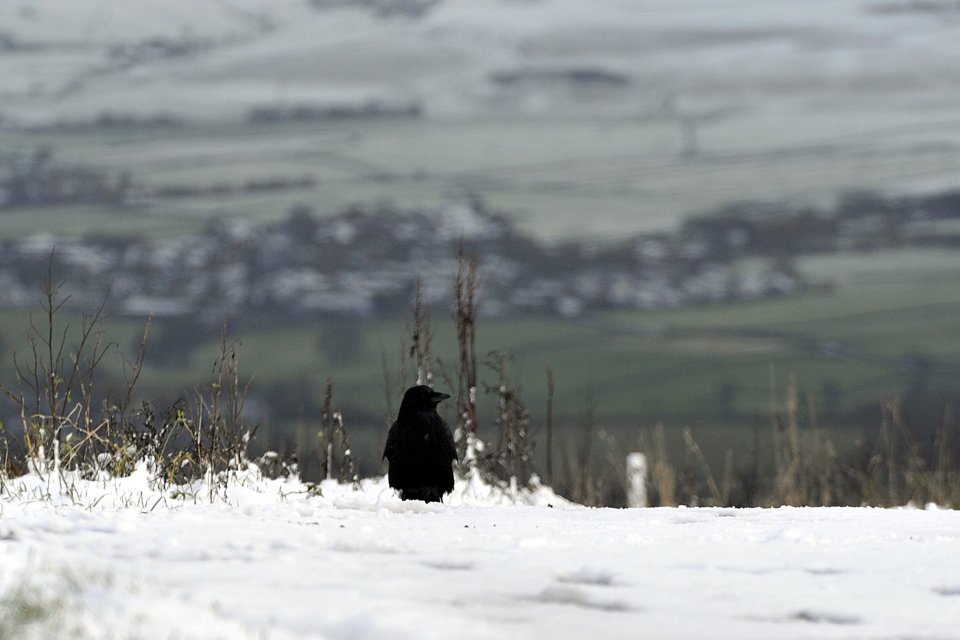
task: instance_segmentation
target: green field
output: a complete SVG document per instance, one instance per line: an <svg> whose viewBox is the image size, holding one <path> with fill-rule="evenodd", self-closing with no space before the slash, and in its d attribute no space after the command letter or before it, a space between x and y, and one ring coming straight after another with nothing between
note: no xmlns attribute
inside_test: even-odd
<svg viewBox="0 0 960 640"><path fill-rule="evenodd" d="M900 359L923 354L946 366L960 365L960 334L957 330L960 307L960 262L951 251L896 251L841 258L832 256L808 258L798 265L815 279L837 272L832 291L792 298L654 312L624 312L601 314L575 321L539 318L482 321L478 331L481 353L495 350L512 354L514 375L523 387L530 408L539 414L546 396L545 369L549 365L556 373L558 389L557 414L572 422L594 400L598 422L645 425L659 421L715 421L718 389L728 381L742 388L734 408L737 414L763 414L769 406L771 366L780 391L792 374L802 389L815 394L827 381L841 387L844 410L900 393L909 382ZM364 325L362 350L355 361L342 365L325 361L317 346L319 330L313 327L255 332L243 337L245 353L267 379L295 373L312 376L319 383L326 375L334 376L343 392L373 403L383 396L381 368L384 353L397 369L400 349L406 340L402 321L382 321ZM434 346L441 359L452 365L455 346L451 322L441 315L434 320L437 329ZM208 352L199 361L211 360Z"/></svg>
<svg viewBox="0 0 960 640"><path fill-rule="evenodd" d="M664 311L603 313L573 321L544 318L483 319L478 328L479 352L499 351L512 354L511 375L521 387L535 429L542 428L546 395L546 366L555 370L557 393L555 411L557 427L571 439L591 407L594 424L611 434L620 447L631 448L657 423L665 424L672 448L678 452L680 427L691 426L713 465L720 465L727 449L738 451L738 461L748 457L759 434L761 445L768 440L771 388L782 406L790 379L800 387L804 408L810 399L821 409L817 424L839 442L851 441L865 427L832 417L903 394L912 382L904 358L924 354L937 364L930 386L953 388L960 365L960 263L953 252L910 250L858 255L806 258L798 266L815 281L831 280L832 289L799 297ZM253 396L268 389L285 393L305 407L296 421L309 428L327 376L335 380L335 402L344 409L349 425L358 430L358 450L368 465L375 459L388 409L385 396L384 361L392 377L399 376L402 350L407 343L406 318L362 323L348 334L359 343L350 357L334 359L322 348L324 331L338 331L320 324L262 329L239 326L233 334L240 343L241 370L253 378ZM148 366L141 383L144 396L175 398L209 381L218 346L213 338L178 366ZM20 337L27 328L27 312L6 310L0 317L6 363L14 349L26 353ZM434 316L436 354L452 373L456 364L452 321L439 311ZM107 336L132 356L143 322L125 319L108 321ZM273 434L293 428L290 421L264 418ZM493 418L489 395L481 415L487 425ZM826 388L832 388L834 406L826 407ZM493 373L486 370L481 379L493 384ZM414 382L408 365L405 384ZM117 368L118 357L106 362Z"/></svg>
<svg viewBox="0 0 960 640"><path fill-rule="evenodd" d="M683 157L681 132L674 119L475 118L467 120L371 119L265 124L198 124L152 129L122 127L42 132L4 130L0 161L20 152L49 147L58 160L98 167L114 177L127 170L136 182L148 186L242 186L247 180L310 177L314 187L261 193L243 192L162 199L135 211L102 212L84 207L5 213L0 238L35 232L80 234L92 231L137 231L161 236L193 231L215 216L241 216L260 221L284 217L292 206L306 204L322 215L338 213L351 204L384 201L402 205L420 205L477 195L508 214L520 227L543 239L622 237L644 231L674 229L685 217L743 199L829 204L838 194L851 189L884 189L893 184L945 175L959 166L953 149L907 144L877 151L873 146L876 137L888 135L896 123L883 120L865 122L853 133L843 133L820 121L815 129L820 138L799 142L774 134L774 124L753 118L751 126L765 132L763 137L720 123L703 134L704 153ZM797 127L809 126L809 115L795 114ZM790 129L780 118L777 127Z"/></svg>
<svg viewBox="0 0 960 640"><path fill-rule="evenodd" d="M143 234L160 240L197 231L219 216L243 216L258 222L285 218L293 205L307 204L319 214L338 214L350 203L422 204L477 194L540 239L624 236L649 229L673 229L692 212L704 211L740 198L818 202L847 187L882 187L887 179L908 174L919 178L956 166L957 156L935 145L879 154L866 142L887 123L868 123L823 153L787 147L774 134L757 143L719 125L702 140L711 152L682 159L676 123L666 120L516 119L502 120L352 120L309 123L194 125L161 129L123 128L41 132L3 131L0 161L47 146L58 161L97 167L114 177L124 170L146 186L234 187L229 194L167 198L139 208L112 209L93 206L56 206L2 211L1 239L40 233L71 237L97 233ZM796 265L818 289L800 297L650 312L630 311L599 313L574 320L540 317L482 320L478 330L480 350L512 353L511 374L521 386L535 426L542 426L548 366L557 379L557 426L572 433L592 406L594 421L629 447L641 433L662 421L673 435L684 425L692 426L715 456L752 445L755 424L769 425L771 393L781 402L790 379L819 407L819 423L850 435L864 426L835 417L904 393L912 383L909 358L924 355L934 363L929 386L953 388L960 365L960 262L953 251L907 250L802 258ZM334 358L322 348L323 336L338 329L318 324L261 329L237 324L243 369L254 378L253 393L290 387L291 402L310 407L328 376L336 381L336 399L356 427L380 428L388 411L382 367L397 375L406 334L404 317L359 323L350 336L357 342L348 358ZM213 337L175 366L150 364L142 377L144 396L174 398L208 379L217 347ZM0 358L9 363L14 349L23 355L26 311L0 311ZM435 352L451 371L455 365L452 323L444 311L435 310ZM259 193L239 189L248 180L306 177L316 180L314 187ZM143 320L118 318L109 322L108 335L131 357ZM289 418L271 421L271 430L290 429ZM305 410L299 420L304 425L317 418ZM11 366L0 377L12 380Z"/></svg>

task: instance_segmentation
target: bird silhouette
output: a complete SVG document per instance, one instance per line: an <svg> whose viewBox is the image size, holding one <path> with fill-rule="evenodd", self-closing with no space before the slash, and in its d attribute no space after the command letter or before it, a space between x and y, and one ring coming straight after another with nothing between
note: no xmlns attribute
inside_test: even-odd
<svg viewBox="0 0 960 640"><path fill-rule="evenodd" d="M389 461L388 481L390 487L397 489L402 500L422 500L426 502L441 502L444 494L450 493L454 486L452 463L458 457L449 427L435 409L439 403L450 396L422 384L410 388L405 392L396 420L389 430L383 457Z"/></svg>

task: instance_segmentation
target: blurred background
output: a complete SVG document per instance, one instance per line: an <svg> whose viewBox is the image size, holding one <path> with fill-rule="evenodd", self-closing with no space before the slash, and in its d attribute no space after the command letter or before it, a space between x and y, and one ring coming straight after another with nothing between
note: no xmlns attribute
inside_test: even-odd
<svg viewBox="0 0 960 640"><path fill-rule="evenodd" d="M140 393L172 402L209 379L224 321L240 345L241 371L253 378L246 407L262 448L311 450L327 378L348 424L362 472L377 472L385 430L403 387L415 381L408 355L416 281L431 311L438 386L456 369L457 346L451 314L459 243L479 264L478 352L508 354L509 377L522 393L533 433L543 436L551 373L558 456L604 461L650 445L650 429L662 424L667 454L681 461L691 450L681 431L688 426L714 469L758 458L769 444L782 407L802 429L826 430L837 449L856 445L883 420L882 404L896 398L902 420L924 438L951 422L960 387L960 3L952 0L354 0L5 0L0 3L0 362L0 381L15 389L14 354L21 354L49 263L71 313L94 310L109 292L107 338L119 346L105 361L107 386L123 382L121 353L135 357L147 317L154 316ZM494 397L482 391L481 434L492 425ZM481 365L481 381L495 386L497 373ZM9 428L19 420L6 405L0 412Z"/></svg>

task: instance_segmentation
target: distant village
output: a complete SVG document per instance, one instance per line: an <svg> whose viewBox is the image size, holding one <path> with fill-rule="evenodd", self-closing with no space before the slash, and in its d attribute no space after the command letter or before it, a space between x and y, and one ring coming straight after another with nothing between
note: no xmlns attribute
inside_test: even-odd
<svg viewBox="0 0 960 640"><path fill-rule="evenodd" d="M127 316L188 317L216 324L229 317L261 320L330 317L367 317L408 310L417 280L428 303L445 308L452 300L452 283L460 253L478 261L481 277L480 312L491 317L534 312L572 317L603 309L652 309L799 294L815 284L803 281L793 267L793 257L804 254L910 245L960 245L960 192L889 200L872 194L852 194L828 212L746 203L690 219L674 232L637 235L610 243L578 241L549 246L528 235L478 200L425 209L355 208L331 217L317 217L306 207L293 208L285 219L258 227L243 219L216 219L201 234L158 241L106 234L73 240L42 235L0 241L0 307L24 307L36 305L39 286L51 262L55 277L67 281L72 305L87 309L100 303L108 293L111 312ZM128 177L109 178L83 168L64 168L39 155L22 162L0 182L0 214L22 206L65 202L108 203L124 216L123 204L158 196L138 190Z"/></svg>
<svg viewBox="0 0 960 640"><path fill-rule="evenodd" d="M736 269L728 258L711 257L711 245L694 238L685 240L668 236L643 236L610 247L575 243L547 246L519 232L507 219L487 211L480 203L461 203L431 210L357 209L332 217L316 217L306 208L295 209L282 221L260 227L235 219L218 220L199 235L154 242L133 238L105 236L66 240L42 235L0 243L0 306L35 305L38 288L51 260L56 277L66 279L73 306L93 307L110 291L110 308L121 315L191 316L216 323L227 317L286 319L337 316L369 317L408 309L417 280L427 303L446 306L452 299L452 284L460 253L477 260L481 276L481 312L486 315L508 315L529 312L577 316L591 310L618 308L659 308L699 302L743 299L795 293L802 285L788 267L780 263L750 270Z"/></svg>

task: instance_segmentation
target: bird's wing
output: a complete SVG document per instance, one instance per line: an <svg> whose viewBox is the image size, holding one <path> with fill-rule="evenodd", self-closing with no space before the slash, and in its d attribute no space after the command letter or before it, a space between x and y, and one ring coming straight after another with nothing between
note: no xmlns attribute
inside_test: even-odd
<svg viewBox="0 0 960 640"><path fill-rule="evenodd" d="M446 446L451 460L455 460L459 461L455 443L449 429L447 429L446 434Z"/></svg>
<svg viewBox="0 0 960 640"><path fill-rule="evenodd" d="M396 451L399 443L398 442L399 437L398 435L399 429L396 421L394 422L389 431L382 459L390 459Z"/></svg>
<svg viewBox="0 0 960 640"><path fill-rule="evenodd" d="M448 460L459 460L457 453L455 444L449 427L441 417L439 423L439 439L442 444L443 448Z"/></svg>

